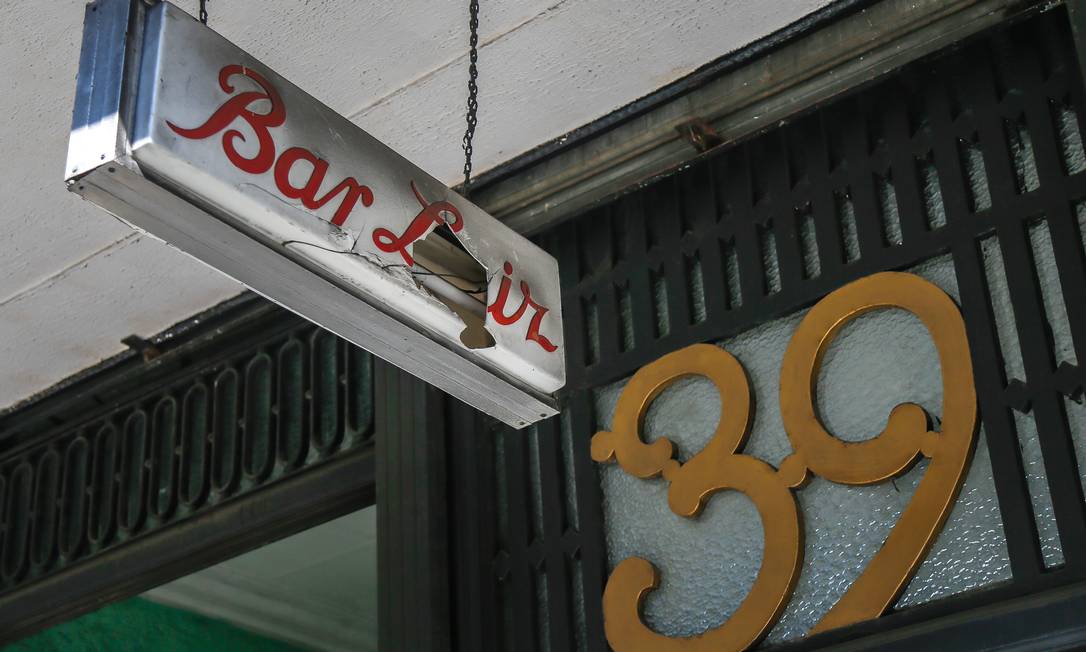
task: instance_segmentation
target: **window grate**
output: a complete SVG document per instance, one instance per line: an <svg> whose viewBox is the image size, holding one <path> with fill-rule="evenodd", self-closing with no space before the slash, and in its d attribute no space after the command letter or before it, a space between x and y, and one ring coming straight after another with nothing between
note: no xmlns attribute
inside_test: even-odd
<svg viewBox="0 0 1086 652"><path fill-rule="evenodd" d="M984 603L1086 578L1086 509L1075 450L1086 434L1073 438L1067 412L1078 422L1086 372L1078 365L1086 348L1086 251L1077 209L1086 195L1080 124L1086 113L1082 80L1063 7L1018 23L998 27L933 59L917 62L870 86L741 143L703 157L692 165L545 232L538 241L559 259L563 282L568 385L562 418L570 430L564 438L557 418L538 425L535 436L541 451L553 445L566 463L540 471L538 487L529 480L524 434L502 429L463 443L452 469L462 527L479 528L471 548L454 549L464 582L454 585L461 599L479 599L495 617L462 622L462 650L533 650L605 650L600 599L608 571L603 540L600 484L587 446L597 424L589 396L593 389L623 379L662 355L695 342L719 341L805 307L849 281L886 269L903 269L948 252L954 265L973 356L979 398L1014 581L974 598ZM1021 454L1016 420L1035 423L1063 561L1050 554L1047 568ZM543 533L498 540L485 521L530 522L542 508ZM1010 308L1015 332L997 333L992 310ZM510 503L494 503L489 478L501 474ZM1052 335L1051 314L1066 315L1067 328ZM1057 274L1059 282L1042 292L1038 275ZM494 468L493 447L501 441L503 468ZM910 610L938 615L937 604Z"/></svg>
<svg viewBox="0 0 1086 652"><path fill-rule="evenodd" d="M218 505L287 478L301 469L370 444L372 436L372 357L350 344L299 319L280 315L277 324L215 354L194 350L159 379L104 406L41 433L19 433L24 442L0 455L0 596L154 532L214 509Z"/></svg>

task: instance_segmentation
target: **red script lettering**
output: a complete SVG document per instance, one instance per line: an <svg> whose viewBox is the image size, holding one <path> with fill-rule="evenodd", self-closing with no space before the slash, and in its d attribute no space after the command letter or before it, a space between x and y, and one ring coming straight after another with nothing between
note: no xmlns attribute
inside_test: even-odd
<svg viewBox="0 0 1086 652"><path fill-rule="evenodd" d="M537 342L546 352L553 352L558 348L545 336L540 333L540 328L544 315L550 310L531 299L530 288L526 282L521 281L519 285L523 298L521 305L512 313L508 315L504 314L512 282L509 276L514 272L510 262L505 262L503 268L505 275L500 282L498 294L494 302L487 309L498 325L510 325L520 320L530 305L535 311L529 324L525 339Z"/></svg>
<svg viewBox="0 0 1086 652"><path fill-rule="evenodd" d="M286 119L286 108L275 88L260 74L244 66L233 64L222 67L219 75L219 86L226 93L233 93L235 88L229 79L235 75L247 76L264 91L247 91L239 93L226 101L200 126L193 128L182 128L167 120L167 125L180 136L194 140L205 139L218 133L240 118L250 126L256 135L259 148L253 158L246 158L237 151L235 144L238 139L245 143L244 133L232 128L223 134L222 145L225 155L235 167L250 174L263 174L274 167L274 181L279 191L288 198L300 200L305 207L316 211L343 192L343 197L330 223L342 227L358 202L367 207L373 204L374 197L370 187L360 184L354 177L347 177L319 198L317 194L327 175L329 163L309 150L301 147L290 147L276 159L275 143L270 130L283 125ZM305 184L300 187L294 186L289 179L292 168L300 160L313 167ZM266 101L271 105L267 113L256 113L249 108L253 103Z"/></svg>
<svg viewBox="0 0 1086 652"><path fill-rule="evenodd" d="M402 235L398 236L387 228L378 228L373 231L373 243L382 251L389 253L398 252L408 267L414 267L414 260L407 247L424 235L431 225L447 224L454 233L463 230L463 219L458 209L449 202L441 201L429 203L411 180L411 189L422 208L407 227ZM451 216L455 220L446 222L446 216Z"/></svg>

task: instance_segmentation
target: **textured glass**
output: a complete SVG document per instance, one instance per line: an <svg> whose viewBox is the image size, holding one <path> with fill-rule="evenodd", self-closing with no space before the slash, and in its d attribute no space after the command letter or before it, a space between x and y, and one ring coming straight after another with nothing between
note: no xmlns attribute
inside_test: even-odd
<svg viewBox="0 0 1086 652"><path fill-rule="evenodd" d="M1080 241L1084 249L1086 249L1086 202L1080 201L1074 205L1077 223L1079 231Z"/></svg>
<svg viewBox="0 0 1086 652"><path fill-rule="evenodd" d="M626 351L635 348L635 340L633 322L633 314L630 293L628 284L624 283L615 287L617 296L621 336L620 340L621 350Z"/></svg>
<svg viewBox="0 0 1086 652"><path fill-rule="evenodd" d="M775 233L772 222L768 222L758 227L762 252L762 257L766 294L771 294L781 291L781 279Z"/></svg>
<svg viewBox="0 0 1086 652"><path fill-rule="evenodd" d="M1042 218L1031 223L1027 229L1034 258L1034 262L1041 290L1045 313L1053 336L1055 359L1057 364L1064 362L1077 364L1072 335L1065 305L1063 299L1062 288L1056 263L1051 234L1046 219Z"/></svg>
<svg viewBox="0 0 1086 652"><path fill-rule="evenodd" d="M742 295L737 253L734 245L734 241L730 240L722 244L722 256L724 260L727 279L728 303L729 308L739 308L742 304Z"/></svg>
<svg viewBox="0 0 1086 652"><path fill-rule="evenodd" d="M696 252L693 256L685 258L689 301L690 299L690 312L692 323L700 323L706 319L706 305L703 272L700 258Z"/></svg>
<svg viewBox="0 0 1086 652"><path fill-rule="evenodd" d="M1039 189L1039 178L1033 151L1032 138L1023 119L1007 123L1008 141L1013 159L1019 194Z"/></svg>
<svg viewBox="0 0 1086 652"><path fill-rule="evenodd" d="M1043 557L1046 566L1051 567L1063 563L1063 555L1043 462L1036 422L1032 415L1014 411L1013 415L1031 499L1032 506L1040 540Z"/></svg>
<svg viewBox="0 0 1086 652"><path fill-rule="evenodd" d="M997 333L1004 364L1005 373L1008 381L1014 379L1025 380L1025 374L1021 351L1019 346L1008 285L999 242L997 237L993 235L981 241L980 245Z"/></svg>
<svg viewBox="0 0 1086 652"><path fill-rule="evenodd" d="M855 211L851 196L848 192L835 192L835 200L841 231L846 263L850 263L858 259L860 255L860 248L857 230Z"/></svg>
<svg viewBox="0 0 1086 652"><path fill-rule="evenodd" d="M917 160L917 166L919 175L922 182L922 192L926 217L929 228L933 230L945 226L947 220L936 168L930 156Z"/></svg>
<svg viewBox="0 0 1086 652"><path fill-rule="evenodd" d="M979 212L991 208L991 201L984 161L983 153L977 142L977 137L975 133L971 140L963 140L959 142L963 167L967 178L971 202L972 212Z"/></svg>
<svg viewBox="0 0 1086 652"><path fill-rule="evenodd" d="M796 211L803 264L804 278L813 278L821 275L821 261L820 261L814 216L810 204L806 204L803 208Z"/></svg>
<svg viewBox="0 0 1086 652"><path fill-rule="evenodd" d="M1086 157L1076 115L1072 107L1066 104L1054 106L1056 114L1058 134L1066 172L1071 175L1086 169Z"/></svg>
<svg viewBox="0 0 1086 652"><path fill-rule="evenodd" d="M662 271L658 272L650 272L653 295L653 303L656 333L657 337L665 337L670 331L670 320L668 308L668 293L664 275Z"/></svg>
<svg viewBox="0 0 1086 652"><path fill-rule="evenodd" d="M1086 404L1086 397L1080 394L1069 398L1064 398L1063 400L1072 436L1081 481L1086 487ZM1081 243L1086 250L1086 202L1077 202L1074 207L1078 226ZM1071 114L1070 119L1074 119L1074 114ZM1077 135L1077 121L1075 131Z"/></svg>
<svg viewBox="0 0 1086 652"><path fill-rule="evenodd" d="M1050 567L1063 563L1063 555L1039 443L1037 426L1032 414L1013 411L1014 420L1033 510L1045 564ZM1046 222L1043 218L1034 222L1027 228L1046 316L1053 337L1055 360L1076 362L1071 334L1052 246L1051 235ZM980 243L995 322L1008 381L1013 379L1027 380L1022 357L1000 245L996 236L990 236ZM1071 421L1076 446L1080 446L1086 432Z"/></svg>
<svg viewBox="0 0 1086 652"><path fill-rule="evenodd" d="M1073 442L1080 475L1080 481L1086 487L1086 405L1083 397L1079 396L1075 399L1063 398L1064 404L1073 438Z"/></svg>
<svg viewBox="0 0 1086 652"><path fill-rule="evenodd" d="M902 243L902 234L895 188L888 177L876 175L876 185L878 196L880 212L883 224L883 234L886 244L894 245Z"/></svg>
<svg viewBox="0 0 1086 652"><path fill-rule="evenodd" d="M759 515L750 500L736 491L716 494L698 519L678 518L667 506L665 481L639 480L612 464L601 466L609 562L613 565L630 556L644 557L660 567L663 583L645 601L645 619L655 630L671 635L694 635L721 624L736 609L753 584L761 562L763 534ZM863 316L842 329L827 352L818 387L819 409L828 428L844 440L868 439L882 429L892 406L908 401L919 403L937 418L941 411L942 385L938 359L928 332L914 316L902 310L882 310ZM817 478L797 494L803 511L806 541L804 566L794 596L767 640L780 641L804 635L848 588L882 544L923 476L927 464L922 462L896 481L865 487L846 487ZM946 526L899 603L916 604L1011 577L983 431L966 482ZM777 465L792 449L782 427L778 405L779 369L784 350L803 312L769 322L721 344L746 367L758 403L751 436L744 452ZM690 378L674 384L657 398L646 415L643 437L648 441L665 434L676 443L681 461L691 458L708 440L721 412L715 388L705 378ZM913 270L958 297L952 264L946 255ZM600 427L608 427L624 381L597 390L596 404Z"/></svg>

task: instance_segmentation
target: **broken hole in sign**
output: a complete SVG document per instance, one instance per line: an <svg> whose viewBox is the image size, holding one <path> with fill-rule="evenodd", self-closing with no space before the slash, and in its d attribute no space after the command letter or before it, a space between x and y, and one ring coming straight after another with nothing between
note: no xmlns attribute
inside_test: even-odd
<svg viewBox="0 0 1086 652"><path fill-rule="evenodd" d="M485 327L487 292L488 284L486 270L461 244L447 224L440 224L425 237L414 243L412 252L416 268L424 270L415 277L432 295L456 313L465 324L465 328L460 334L460 340L469 349L489 348L495 345L495 340Z"/></svg>

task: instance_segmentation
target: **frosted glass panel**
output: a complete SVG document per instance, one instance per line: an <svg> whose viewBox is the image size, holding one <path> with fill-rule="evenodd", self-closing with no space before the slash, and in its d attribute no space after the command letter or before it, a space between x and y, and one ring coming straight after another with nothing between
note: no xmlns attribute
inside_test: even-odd
<svg viewBox="0 0 1086 652"><path fill-rule="evenodd" d="M1037 424L1032 415L1014 412L1014 428L1018 433L1018 446L1022 453L1022 465L1026 471L1026 484L1029 488L1030 502L1033 506L1033 517L1037 523L1037 534L1041 540L1041 550L1046 566L1055 566L1063 563L1063 550L1060 546L1060 532L1056 524L1056 514L1052 510L1052 495L1048 491L1048 480L1045 475L1044 462L1041 458L1041 441L1037 432Z"/></svg>
<svg viewBox="0 0 1086 652"><path fill-rule="evenodd" d="M601 465L608 552L611 566L632 555L646 558L660 568L662 583L645 601L645 621L659 632L675 636L697 634L720 624L737 608L753 583L761 562L763 539L760 518L752 503L737 491L714 495L699 519L682 519L669 510L666 498L667 483L662 480L639 480L613 465ZM827 428L842 439L856 441L874 436L884 427L891 408L903 402L917 402L938 420L942 407L942 382L937 354L927 331L915 316L901 310L879 310L855 320L840 331L826 355L818 386L818 405ZM769 643L803 636L849 587L878 549L908 503L927 466L924 461L896 481L865 487L847 487L816 478L797 494L804 515L805 563L792 601L768 638ZM985 438L981 430L975 456L960 497L945 528L898 604L918 604L1011 577ZM751 437L743 452L776 465L793 450L783 430L778 405L779 368L786 346L804 311L755 328L720 344L737 357L747 370L757 405ZM721 412L716 390L707 379L681 380L658 397L646 415L643 437L648 441L664 435L676 443L681 461L691 458L709 439ZM932 281L958 299L951 258L944 256L911 270ZM607 429L625 381L599 389L595 396L599 427Z"/></svg>

